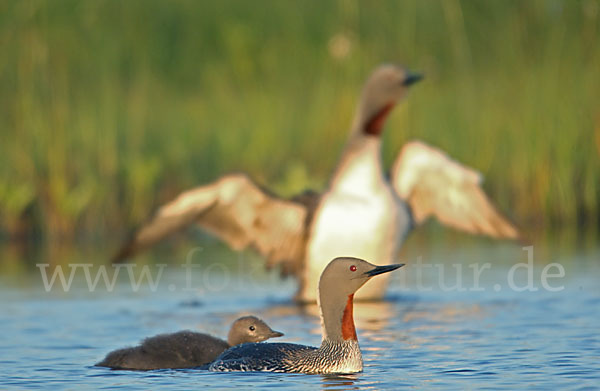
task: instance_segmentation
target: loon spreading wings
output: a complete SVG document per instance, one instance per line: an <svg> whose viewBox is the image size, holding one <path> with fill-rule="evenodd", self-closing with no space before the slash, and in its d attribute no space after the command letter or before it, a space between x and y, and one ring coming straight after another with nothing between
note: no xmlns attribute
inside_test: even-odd
<svg viewBox="0 0 600 391"><path fill-rule="evenodd" d="M212 183L186 191L159 209L147 223L139 228L114 257L117 262L132 256L173 233L191 225L197 225L220 238L237 251L251 246L267 259L267 266L280 266L283 273L297 276L300 285L297 300L315 301L318 278L330 259L340 256L350 256L377 261L380 265L392 263L406 235L414 226L422 223L432 216L444 224L474 234L482 234L497 238L518 238L517 229L499 213L481 188L482 175L452 159L442 151L419 141L410 142L404 145L392 167L390 180L385 177L381 159L381 134L385 120L395 104L403 98L409 87L422 77L397 66L385 65L376 69L365 84L352 126L349 140L327 187L321 194L307 192L291 199L282 199L263 189L244 174L226 175ZM388 277L379 280L377 284L368 283L357 295L357 299L379 299L384 295Z"/></svg>

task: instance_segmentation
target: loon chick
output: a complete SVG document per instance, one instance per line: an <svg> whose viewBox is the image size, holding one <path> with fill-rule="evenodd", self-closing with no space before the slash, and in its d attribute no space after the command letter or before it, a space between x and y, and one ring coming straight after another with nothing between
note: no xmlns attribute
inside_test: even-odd
<svg viewBox="0 0 600 391"><path fill-rule="evenodd" d="M253 342L260 342L270 338L283 336L285 334L273 330L263 321L253 316L245 316L238 319L233 323L229 332L227 341L202 333L194 332L187 330L169 334L162 334L146 339L138 346L116 350L108 354L105 359L95 365L115 369L146 370L170 368L188 368L201 366L210 363L223 352L233 346L244 343Z"/></svg>
<svg viewBox="0 0 600 391"><path fill-rule="evenodd" d="M319 280L318 292L323 338L320 348L288 343L243 344L224 351L208 368L212 371L257 371L311 373L353 373L362 371L363 363L353 319L353 294L372 277L397 269L404 264L377 266L358 258L341 257L333 260L327 265Z"/></svg>

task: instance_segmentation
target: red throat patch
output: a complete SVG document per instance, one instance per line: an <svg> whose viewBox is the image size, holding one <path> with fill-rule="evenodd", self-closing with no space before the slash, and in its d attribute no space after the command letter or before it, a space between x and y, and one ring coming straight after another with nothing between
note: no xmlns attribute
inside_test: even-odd
<svg viewBox="0 0 600 391"><path fill-rule="evenodd" d="M341 329L342 327L342 336L345 341L350 339L357 340L357 336L353 319L353 298L354 294L348 295L348 300L345 308L343 313L342 324Z"/></svg>
<svg viewBox="0 0 600 391"><path fill-rule="evenodd" d="M394 103L389 103L382 109L371 118L369 120L365 125L364 132L367 134L378 136L380 135L383 128L383 125L392 108L394 107Z"/></svg>

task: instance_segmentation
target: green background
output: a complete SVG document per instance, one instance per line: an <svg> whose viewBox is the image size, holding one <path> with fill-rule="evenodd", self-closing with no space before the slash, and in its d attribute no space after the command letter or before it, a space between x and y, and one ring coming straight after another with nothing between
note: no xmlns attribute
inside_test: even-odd
<svg viewBox="0 0 600 391"><path fill-rule="evenodd" d="M418 138L447 151L453 157L485 174L485 189L494 201L525 232L555 229L597 230L599 222L600 178L600 3L596 1L160 1L1 1L0 10L0 230L6 239L35 238L70 241L80 238L122 234L145 218L160 204L184 189L206 182L232 170L244 170L285 197L307 188L322 189L335 164L345 140L362 83L374 67L383 62L397 62L427 75L392 115L385 128L383 154L387 166L392 162L404 141Z"/></svg>

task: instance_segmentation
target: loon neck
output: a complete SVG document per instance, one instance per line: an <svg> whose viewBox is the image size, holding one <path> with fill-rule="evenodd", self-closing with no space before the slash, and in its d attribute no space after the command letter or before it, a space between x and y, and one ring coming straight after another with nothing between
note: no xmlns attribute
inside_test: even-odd
<svg viewBox="0 0 600 391"><path fill-rule="evenodd" d="M357 342L357 336L353 318L353 300L354 294L350 294L344 299L336 295L323 297L320 294L319 302L321 313L321 320L323 336L323 341L332 341L336 342L353 341Z"/></svg>
<svg viewBox="0 0 600 391"><path fill-rule="evenodd" d="M321 362L326 361L325 367L319 368L318 372L339 373L353 373L363 371L363 363L362 356L357 338L353 317L353 293L345 297L338 295L332 295L328 297L324 297L320 295L319 301L321 306L321 319L323 331L323 339L320 348L315 351Z"/></svg>
<svg viewBox="0 0 600 391"><path fill-rule="evenodd" d="M377 191L386 182L383 173L381 158L381 135L385 121L396 103L391 102L375 110L368 108L367 102L363 100L357 109L357 113L353 121L349 139L336 168L329 188L351 194L356 193Z"/></svg>
<svg viewBox="0 0 600 391"><path fill-rule="evenodd" d="M363 133L369 135L378 137L381 136L384 124L387 118L394 106L395 102L390 102L370 116L363 123L361 127Z"/></svg>
<svg viewBox="0 0 600 391"><path fill-rule="evenodd" d="M355 133L348 142L332 177L330 184L330 190L352 194L357 193L371 193L378 190L385 182L382 166L381 157L381 138L369 136L359 133Z"/></svg>

